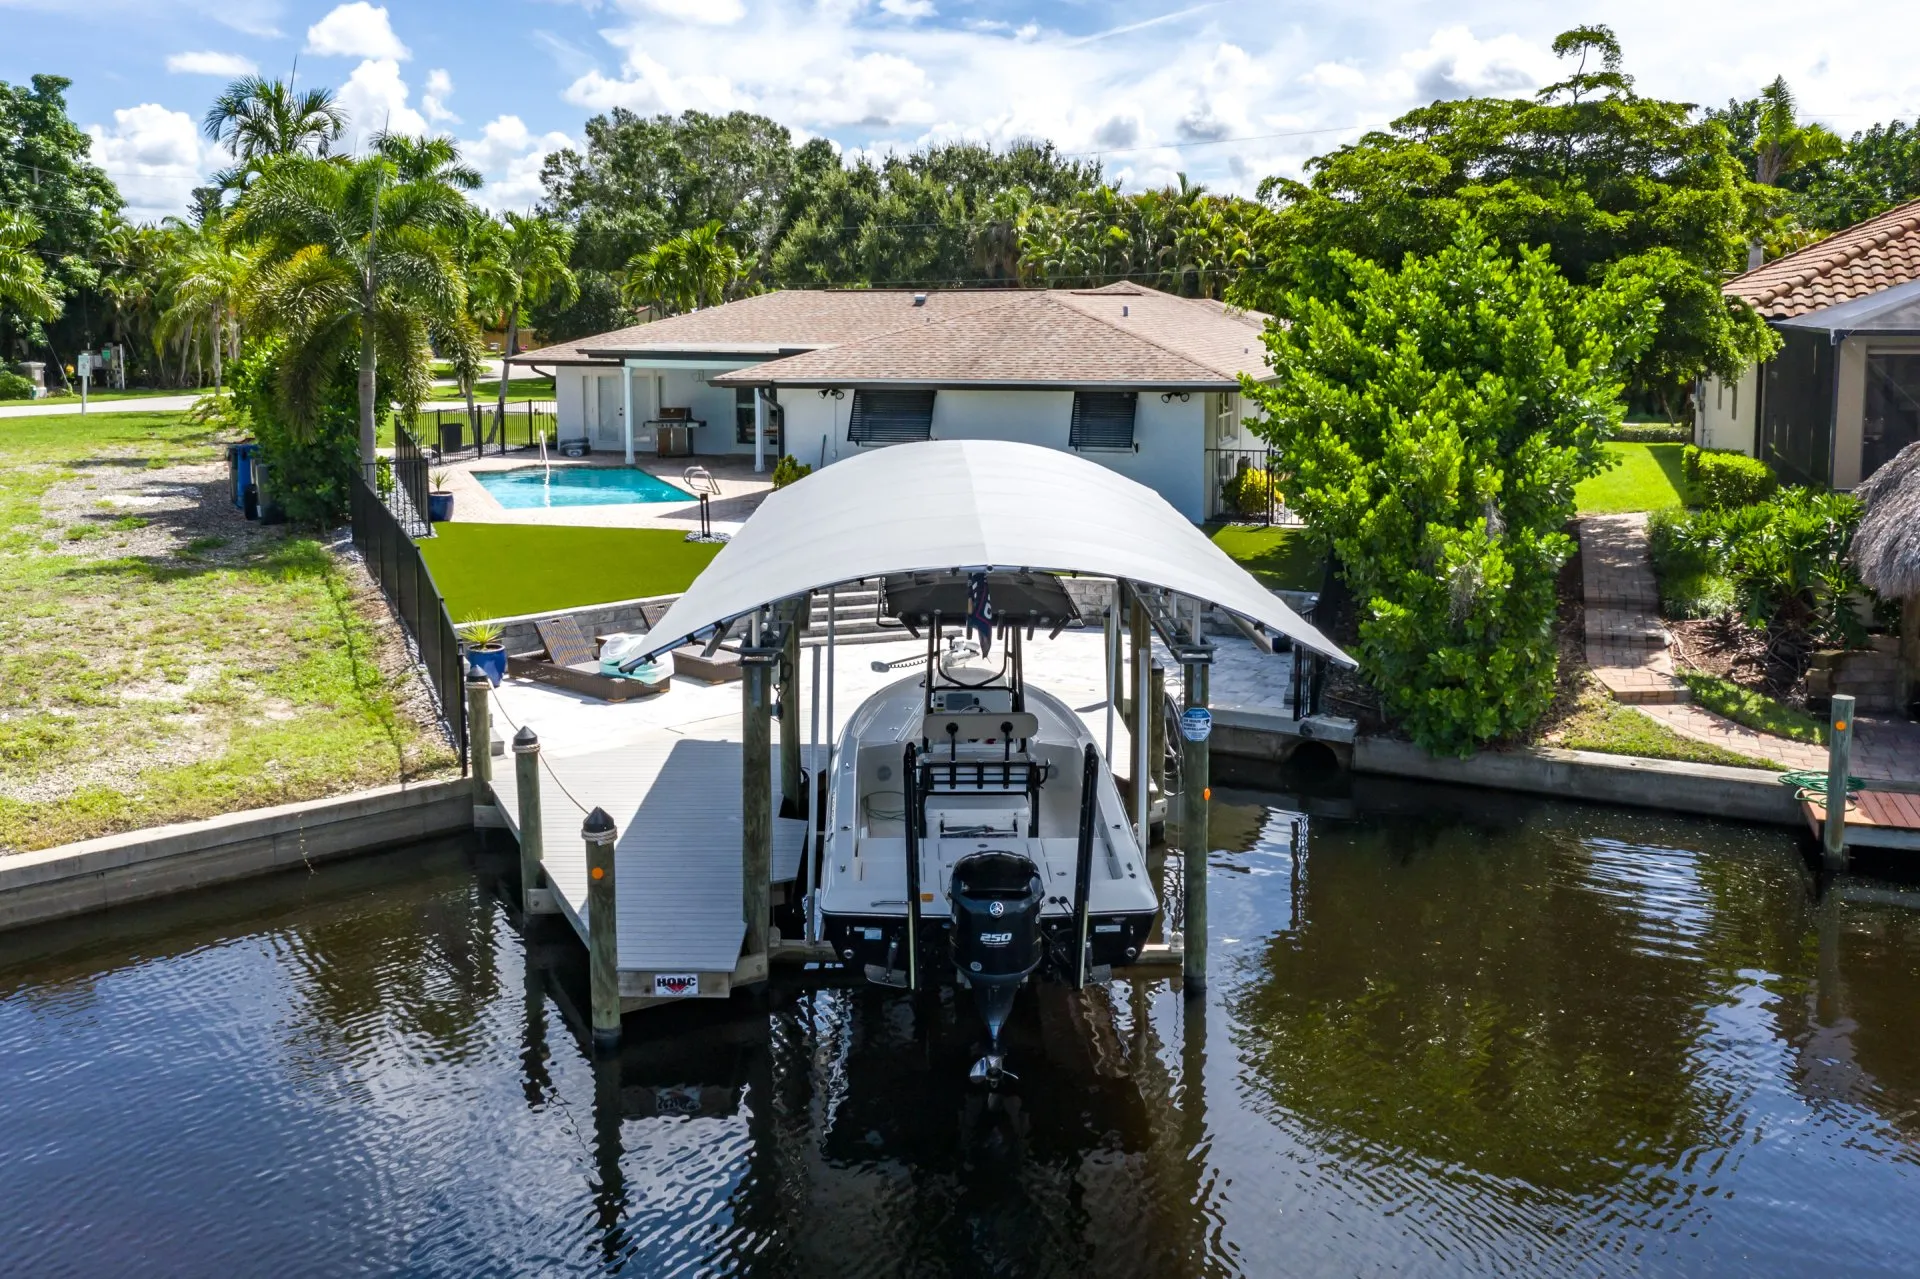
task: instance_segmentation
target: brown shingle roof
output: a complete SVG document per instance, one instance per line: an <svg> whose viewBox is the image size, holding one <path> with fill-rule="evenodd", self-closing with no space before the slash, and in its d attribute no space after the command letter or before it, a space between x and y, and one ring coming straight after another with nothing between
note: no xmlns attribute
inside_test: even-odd
<svg viewBox="0 0 1920 1279"><path fill-rule="evenodd" d="M1745 299L1768 319L1788 319L1869 295L1891 286L1920 279L1920 200L1898 207L1735 278L1722 287L1725 293Z"/></svg>
<svg viewBox="0 0 1920 1279"><path fill-rule="evenodd" d="M1018 296L1015 290L925 290L923 304L915 306L915 290L783 290L748 297L734 302L522 353L514 358L517 363L579 363L595 357L646 350L734 350L775 352L857 341L932 317L943 319L982 307L1000 305Z"/></svg>
<svg viewBox="0 0 1920 1279"><path fill-rule="evenodd" d="M1261 330L1266 317L1204 300L1184 299L1141 285L1123 282L1092 290L930 290L916 306L914 291L787 291L764 294L722 306L519 355L520 363L585 362L595 354L686 351L764 352L768 362L712 379L716 385L890 382L925 383L1227 386L1243 373L1266 376Z"/></svg>

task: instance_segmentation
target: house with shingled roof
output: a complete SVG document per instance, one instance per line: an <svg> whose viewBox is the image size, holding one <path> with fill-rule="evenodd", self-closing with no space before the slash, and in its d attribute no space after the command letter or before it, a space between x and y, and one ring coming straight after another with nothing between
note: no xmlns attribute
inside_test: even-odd
<svg viewBox="0 0 1920 1279"><path fill-rule="evenodd" d="M1097 289L898 290L784 290L515 355L512 362L554 373L560 444L623 457L745 455L766 470L784 453L815 467L896 443L928 439L1007 439L1074 451L1154 488L1187 517L1199 521L1218 515L1223 487L1242 465L1263 465L1264 447L1241 423L1240 376L1269 377L1261 335L1267 316L1122 282Z"/></svg>
<svg viewBox="0 0 1920 1279"><path fill-rule="evenodd" d="M1920 438L1920 201L1907 203L1728 281L1723 292L1751 304L1779 333L1783 345L1775 357L1730 383L1705 378L1698 390L1695 439L1702 447L1731 448L1764 459L1786 480L1851 490L1907 444Z"/></svg>

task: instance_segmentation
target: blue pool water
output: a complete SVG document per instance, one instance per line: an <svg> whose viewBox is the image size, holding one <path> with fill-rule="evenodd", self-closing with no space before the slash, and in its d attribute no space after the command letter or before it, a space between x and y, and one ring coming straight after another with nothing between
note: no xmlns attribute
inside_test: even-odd
<svg viewBox="0 0 1920 1279"><path fill-rule="evenodd" d="M549 473L543 466L474 473L479 482L504 508L513 509L683 501L691 501L691 495L679 487L639 469L618 468L556 467Z"/></svg>

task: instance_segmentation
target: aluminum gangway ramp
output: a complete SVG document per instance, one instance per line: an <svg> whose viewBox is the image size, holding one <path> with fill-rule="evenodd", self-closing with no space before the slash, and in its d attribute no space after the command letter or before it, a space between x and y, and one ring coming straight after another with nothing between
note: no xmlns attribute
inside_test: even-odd
<svg viewBox="0 0 1920 1279"><path fill-rule="evenodd" d="M623 998L650 998L656 977L698 975L700 995L725 996L739 961L745 933L742 886L742 747L739 741L659 729L593 750L541 756L542 859L560 911L585 941L588 922L587 866L581 828L588 810L603 808L616 825L617 962ZM774 817L771 883L794 880L805 843L805 821ZM506 825L518 839L518 789L514 755L494 759L492 787ZM773 805L778 813L779 746L773 748Z"/></svg>

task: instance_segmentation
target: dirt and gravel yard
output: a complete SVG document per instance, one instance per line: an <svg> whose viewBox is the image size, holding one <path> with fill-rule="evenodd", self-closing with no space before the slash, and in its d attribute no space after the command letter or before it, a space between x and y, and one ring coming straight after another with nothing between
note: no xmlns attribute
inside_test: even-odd
<svg viewBox="0 0 1920 1279"><path fill-rule="evenodd" d="M343 535L267 527L246 520L227 502L225 462L217 433L172 413L40 418L0 422L0 852L37 848L87 837L448 773L454 762L428 692L407 657L403 637Z"/></svg>

